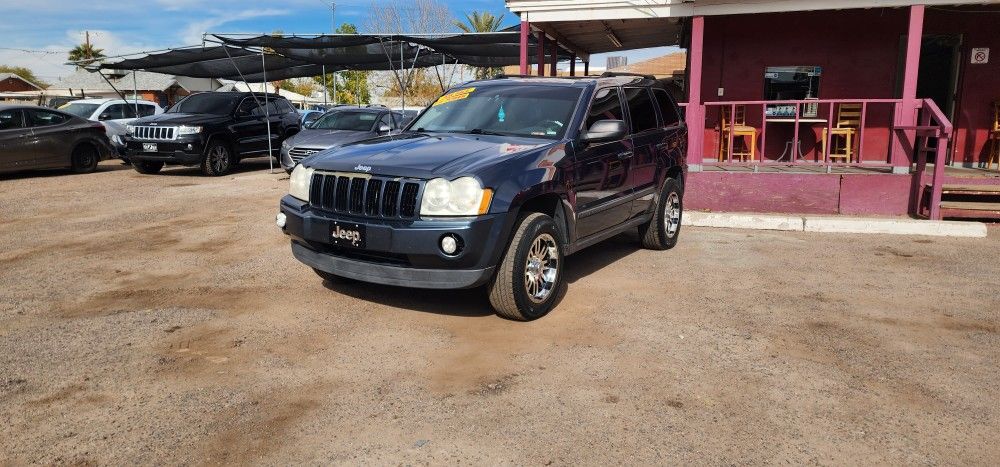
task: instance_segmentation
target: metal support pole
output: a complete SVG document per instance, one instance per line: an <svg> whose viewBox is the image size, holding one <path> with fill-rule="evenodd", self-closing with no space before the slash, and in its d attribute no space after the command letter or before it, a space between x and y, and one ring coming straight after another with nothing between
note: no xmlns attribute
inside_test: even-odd
<svg viewBox="0 0 1000 467"><path fill-rule="evenodd" d="M138 104L138 98L137 85L136 72L137 71L133 70L133 77L134 103L135 117L137 118L139 117Z"/></svg>
<svg viewBox="0 0 1000 467"><path fill-rule="evenodd" d="M262 69L262 86L264 90L264 104L266 123L268 135L268 156L270 167L270 173L274 173L274 163L272 143L273 137L271 126L271 123L269 111L269 102L267 90L266 65L265 58L265 52L263 48L261 49Z"/></svg>
<svg viewBox="0 0 1000 467"><path fill-rule="evenodd" d="M333 77L333 97L334 105L338 105L337 84L337 70L332 73Z"/></svg>
<svg viewBox="0 0 1000 467"><path fill-rule="evenodd" d="M323 85L324 109L328 106L328 97L329 91L327 81L327 75L325 65L322 65Z"/></svg>
<svg viewBox="0 0 1000 467"><path fill-rule="evenodd" d="M405 79L401 80L406 83L401 90L401 110L405 110L406 105L406 89L408 86L409 78L405 74L404 51L404 46L402 41L400 41L400 59L401 75Z"/></svg>

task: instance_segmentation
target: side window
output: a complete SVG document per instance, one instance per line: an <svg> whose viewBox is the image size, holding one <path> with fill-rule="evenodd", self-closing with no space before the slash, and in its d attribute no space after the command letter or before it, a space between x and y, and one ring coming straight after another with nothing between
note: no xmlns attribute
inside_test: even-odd
<svg viewBox="0 0 1000 467"><path fill-rule="evenodd" d="M113 120L127 118L124 113L124 104L113 104L104 109L99 116L99 120Z"/></svg>
<svg viewBox="0 0 1000 467"><path fill-rule="evenodd" d="M276 102L278 102L280 110L284 113L291 113L296 112L294 107L288 100L284 99L280 99Z"/></svg>
<svg viewBox="0 0 1000 467"><path fill-rule="evenodd" d="M626 88L625 92L629 107L629 112L632 128L632 133L639 133L648 130L657 128L658 123L655 109L648 88Z"/></svg>
<svg viewBox="0 0 1000 467"><path fill-rule="evenodd" d="M16 109L12 109L0 112L0 130L5 130L25 128L25 126L21 111Z"/></svg>
<svg viewBox="0 0 1000 467"><path fill-rule="evenodd" d="M624 120L624 115L619 96L619 92L618 88L605 88L597 91L589 110L585 124L585 128L589 128L596 122L600 120Z"/></svg>
<svg viewBox="0 0 1000 467"><path fill-rule="evenodd" d="M664 127L668 127L676 125L680 123L680 117L677 108L665 90L661 89L654 89L653 92L661 112Z"/></svg>
<svg viewBox="0 0 1000 467"><path fill-rule="evenodd" d="M261 105L255 108L251 113L256 116L261 116L270 115L272 116L281 114L277 107L274 99L267 99L266 110L264 105Z"/></svg>
<svg viewBox="0 0 1000 467"><path fill-rule="evenodd" d="M148 104L144 105L140 104L139 107L139 116L142 117L150 116L155 114L156 107Z"/></svg>
<svg viewBox="0 0 1000 467"><path fill-rule="evenodd" d="M247 113L253 115L257 115L259 110L259 106L256 101L253 97L246 97L240 104L236 112L242 114Z"/></svg>
<svg viewBox="0 0 1000 467"><path fill-rule="evenodd" d="M36 110L32 109L27 111L28 117L32 127L40 127L58 125L63 123L69 119L69 117L63 114L42 110Z"/></svg>

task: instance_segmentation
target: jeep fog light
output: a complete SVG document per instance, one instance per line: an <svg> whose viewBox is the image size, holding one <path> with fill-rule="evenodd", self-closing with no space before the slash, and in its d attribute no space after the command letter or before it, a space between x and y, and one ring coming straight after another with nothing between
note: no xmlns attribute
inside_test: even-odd
<svg viewBox="0 0 1000 467"><path fill-rule="evenodd" d="M276 216L276 218L275 222L278 227L283 229L286 225L287 221L287 216L283 213L279 212Z"/></svg>
<svg viewBox="0 0 1000 467"><path fill-rule="evenodd" d="M452 256L457 254L461 252L462 244L461 239L451 233L442 237L440 241L440 245L441 251L447 255Z"/></svg>

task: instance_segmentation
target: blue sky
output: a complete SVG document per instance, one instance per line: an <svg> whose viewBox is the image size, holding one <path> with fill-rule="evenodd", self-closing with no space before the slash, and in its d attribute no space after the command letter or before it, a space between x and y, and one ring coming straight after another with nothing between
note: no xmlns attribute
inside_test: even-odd
<svg viewBox="0 0 1000 467"><path fill-rule="evenodd" d="M284 0L280 2L265 2L249 0L149 0L137 1L85 0L4 0L3 5L3 18L0 22L0 64L26 66L32 69L43 79L51 82L73 70L63 65L66 50L83 41L83 31L91 30L91 40L109 56L199 43L203 32L268 32L279 30L289 33L315 33L331 31L332 21L329 0ZM453 16L461 17L472 11L489 11L497 15L504 14L505 26L517 24L517 17L507 11L502 0L435 0L447 6ZM368 0L338 0L336 4L336 23L351 22L363 28L373 1ZM413 3L407 1L374 0L375 5L393 5L397 8L406 8ZM655 51L631 53L630 62L662 52ZM45 51L49 53L28 52L24 50Z"/></svg>

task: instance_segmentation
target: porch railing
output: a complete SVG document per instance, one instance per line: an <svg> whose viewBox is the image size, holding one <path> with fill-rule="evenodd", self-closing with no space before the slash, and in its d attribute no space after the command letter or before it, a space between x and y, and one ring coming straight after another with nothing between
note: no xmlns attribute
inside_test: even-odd
<svg viewBox="0 0 1000 467"><path fill-rule="evenodd" d="M809 99L809 100L705 102L706 128L702 151L704 155L702 163L707 166L817 165L830 167L845 166L888 167L892 165L892 145L894 123L902 101L898 99ZM831 157L835 143L844 143L843 137L833 135L838 127L839 110L845 105L859 106L860 118L851 135L851 157L845 160L837 160ZM754 159L733 157L738 145L746 148L742 152L751 152L750 138L737 137L734 130L733 117L743 114L744 118L743 127L756 131L756 145L753 149Z"/></svg>
<svg viewBox="0 0 1000 467"><path fill-rule="evenodd" d="M917 214L922 214L926 205L927 216L931 219L940 220L941 216L940 210L944 181L944 173L949 143L953 135L953 125L932 99L921 99L920 104L919 123L915 126L895 126L895 132L912 134L912 138L901 135L899 137L913 142L915 169L912 198L912 204ZM932 175L928 178L926 174L926 166L928 159L928 154L933 154L934 167ZM924 191L929 181L930 195L928 200L923 199ZM930 144L932 139L936 139L936 144Z"/></svg>

